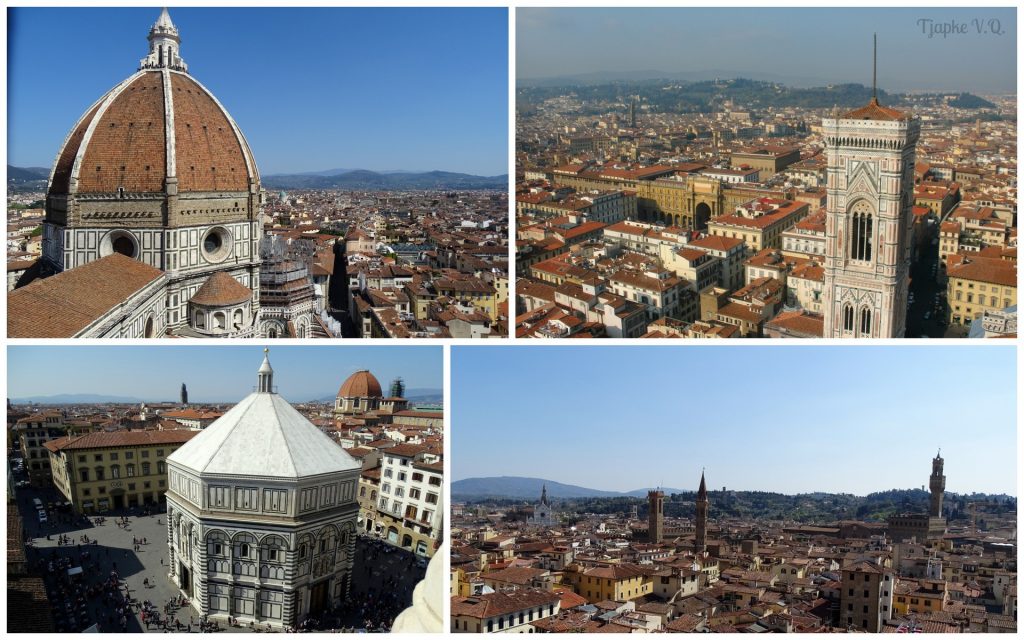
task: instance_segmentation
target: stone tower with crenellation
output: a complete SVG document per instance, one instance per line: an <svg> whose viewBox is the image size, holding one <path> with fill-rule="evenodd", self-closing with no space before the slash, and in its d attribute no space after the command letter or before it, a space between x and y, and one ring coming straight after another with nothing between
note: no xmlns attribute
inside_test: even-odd
<svg viewBox="0 0 1024 640"><path fill-rule="evenodd" d="M944 461L939 452L933 460L932 471L929 484L931 493L930 500L930 517L936 518L941 517L945 485L945 477L943 474Z"/></svg>

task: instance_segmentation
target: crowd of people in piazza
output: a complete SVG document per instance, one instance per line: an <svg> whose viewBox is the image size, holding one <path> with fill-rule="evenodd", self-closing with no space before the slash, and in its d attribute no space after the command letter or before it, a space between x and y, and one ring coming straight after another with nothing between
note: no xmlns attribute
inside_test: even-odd
<svg viewBox="0 0 1024 640"><path fill-rule="evenodd" d="M389 632L396 617L411 604L413 588L423 578L425 562L409 551L396 547L378 538L367 535L360 535L364 555L354 568L349 597L340 606L315 617L306 618L296 629L288 629L296 632L329 630L340 632ZM378 584L373 583L375 572L380 579Z"/></svg>
<svg viewBox="0 0 1024 640"><path fill-rule="evenodd" d="M134 615L141 605L119 573L116 560L118 549L111 557L110 549L98 546L84 534L75 542L63 534L58 546L43 550L30 549L30 559L43 576L49 600L53 606L56 630L60 632L80 632L92 628L101 631L128 631Z"/></svg>
<svg viewBox="0 0 1024 640"><path fill-rule="evenodd" d="M230 618L224 623L196 616L187 599L180 595L160 604L145 597L145 591L156 586L147 576L134 589L120 575L118 559L127 564L130 551L98 545L98 541L86 532L67 534L45 534L48 541L56 540L57 546L37 548L29 541L29 558L44 577L49 600L53 604L56 627L59 632L79 632L89 630L108 632L146 631L151 632L214 632L228 629L255 632L275 632L280 630L269 625ZM413 590L425 571L425 559L371 535L360 535L363 556L354 568L348 597L339 605L314 617L307 617L297 626L284 628L285 632L336 631L388 633L396 617L411 604ZM72 526L80 524L106 526L108 518L104 516L81 517L70 514L59 514L57 521ZM130 532L133 520L127 515L110 516L116 526ZM138 552L151 543L146 537L132 537L132 551Z"/></svg>

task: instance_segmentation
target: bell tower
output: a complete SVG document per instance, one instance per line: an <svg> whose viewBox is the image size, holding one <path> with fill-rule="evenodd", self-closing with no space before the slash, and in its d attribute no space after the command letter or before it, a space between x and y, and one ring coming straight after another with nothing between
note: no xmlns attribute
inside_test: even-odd
<svg viewBox="0 0 1024 640"><path fill-rule="evenodd" d="M707 491L703 470L696 501L696 522L695 553L701 556L706 550L706 539L708 508L709 507Z"/></svg>
<svg viewBox="0 0 1024 640"><path fill-rule="evenodd" d="M663 512L664 494L661 490L648 491L649 512L648 516L649 526L649 541L653 543L660 543L663 536Z"/></svg>
<svg viewBox="0 0 1024 640"><path fill-rule="evenodd" d="M929 515L932 517L941 517L942 513L942 507L946 479L943 473L944 460L941 456L941 449L933 460L932 469L929 484L931 494L930 499L930 508Z"/></svg>
<svg viewBox="0 0 1024 640"><path fill-rule="evenodd" d="M824 290L824 338L899 338L905 335L911 249L913 190L916 144L920 134L920 121L908 113L880 105L876 87L868 105L822 121L827 159L827 203Z"/></svg>

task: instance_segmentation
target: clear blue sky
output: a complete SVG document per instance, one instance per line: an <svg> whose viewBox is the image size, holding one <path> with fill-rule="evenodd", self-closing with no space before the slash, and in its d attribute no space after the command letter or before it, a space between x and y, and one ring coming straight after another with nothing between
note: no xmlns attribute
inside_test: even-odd
<svg viewBox="0 0 1024 640"><path fill-rule="evenodd" d="M655 485L695 490L704 466L710 486L795 493L820 491L862 494L893 488L915 488L927 483L936 449L942 447L948 490L1017 493L1016 376L1014 347L904 346L862 347L800 346L683 347L544 347L520 348L452 347L452 461L454 479L502 475L536 477L603 490L628 491Z"/></svg>
<svg viewBox="0 0 1024 640"><path fill-rule="evenodd" d="M943 91L1016 92L1016 8L812 8L693 8L565 9L525 8L517 10L516 76L522 79L610 71L716 72L726 77L741 76L803 86L822 86L828 83L871 83L871 35L877 31L879 42L878 86L889 91L939 90ZM918 20L966 24L968 33L931 36ZM991 19L998 20L1003 35L993 35ZM974 19L987 30L979 36Z"/></svg>
<svg viewBox="0 0 1024 640"><path fill-rule="evenodd" d="M8 348L8 397L17 398L43 395L88 393L137 398L154 401L176 401L183 381L188 386L190 402L235 402L249 394L256 383L256 373L262 361L264 345L244 346L12 346ZM385 391L395 377L402 377L408 389L443 389L443 355L441 346L276 346L271 344L269 353L279 393L293 403L334 396L344 380L357 369L369 369L380 382Z"/></svg>
<svg viewBox="0 0 1024 640"><path fill-rule="evenodd" d="M182 37L181 52L191 74L219 99L246 135L262 174L349 168L380 170L443 170L488 175L505 174L508 169L508 25L506 8L170 8L170 14ZM8 162L13 165L50 167L66 135L88 107L104 93L134 72L148 51L147 34L161 9L150 8L8 8Z"/></svg>

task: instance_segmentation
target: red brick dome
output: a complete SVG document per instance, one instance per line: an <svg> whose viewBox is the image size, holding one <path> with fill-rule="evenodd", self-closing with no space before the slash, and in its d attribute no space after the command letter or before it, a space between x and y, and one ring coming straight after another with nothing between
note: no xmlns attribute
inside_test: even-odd
<svg viewBox="0 0 1024 640"><path fill-rule="evenodd" d="M359 370L351 375L341 386L338 393L338 397L382 397L382 389L377 379L368 370Z"/></svg>
<svg viewBox="0 0 1024 640"><path fill-rule="evenodd" d="M150 32L151 55L143 60L140 70L109 91L87 110L68 135L57 157L50 179L49 194L83 194L164 192L166 178L177 178L177 192L249 192L251 181L259 182L258 171L245 138L229 114L211 93L187 73L187 67L177 54L177 33L165 13Z"/></svg>

